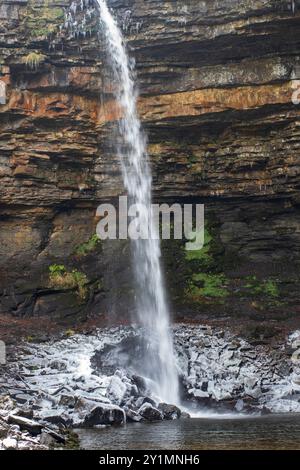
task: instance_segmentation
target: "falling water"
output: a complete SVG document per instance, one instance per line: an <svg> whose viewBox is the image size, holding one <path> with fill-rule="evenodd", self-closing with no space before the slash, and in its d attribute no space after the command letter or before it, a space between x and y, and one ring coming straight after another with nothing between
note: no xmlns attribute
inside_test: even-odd
<svg viewBox="0 0 300 470"><path fill-rule="evenodd" d="M178 380L174 357L172 337L169 330L169 314L165 297L163 277L160 265L160 244L153 221L151 206L151 196L152 179L148 159L146 141L141 125L137 110L137 95L134 84L134 73L132 63L128 57L121 31L110 11L105 0L96 0L99 5L101 21L108 46L110 65L117 84L115 96L122 113L122 117L119 121L119 132L122 143L117 148L121 164L124 183L131 201L139 207L139 225L142 230L146 227L149 234L148 239L132 241L133 257L136 285L136 304L139 321L145 330L149 344L145 358L145 374L152 379L153 391L160 399L172 403L178 403Z"/></svg>

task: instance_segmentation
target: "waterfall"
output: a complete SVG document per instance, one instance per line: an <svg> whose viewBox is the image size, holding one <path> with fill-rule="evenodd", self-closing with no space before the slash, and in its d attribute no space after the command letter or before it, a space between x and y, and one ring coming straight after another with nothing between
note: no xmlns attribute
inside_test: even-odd
<svg viewBox="0 0 300 470"><path fill-rule="evenodd" d="M145 331L146 353L144 358L145 366L145 375L152 379L152 392L162 400L171 403L178 403L178 379L175 361L168 309L165 295L163 275L160 264L160 243L157 236L151 206L152 194L152 180L150 167L148 159L146 138L142 130L137 110L137 94L134 82L134 69L131 61L128 56L121 31L105 0L97 0L100 11L100 19L107 43L110 65L116 84L115 97L121 112L122 118L118 122L118 127L120 143L116 145L121 164L124 184L131 202L139 207L139 221L141 229L148 228L149 238L132 241L132 253L136 290L136 304L138 319Z"/></svg>

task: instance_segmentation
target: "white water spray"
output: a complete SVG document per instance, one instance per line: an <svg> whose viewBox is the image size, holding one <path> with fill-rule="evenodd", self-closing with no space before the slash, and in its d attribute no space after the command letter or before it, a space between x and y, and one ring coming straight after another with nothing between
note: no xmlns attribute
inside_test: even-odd
<svg viewBox="0 0 300 470"><path fill-rule="evenodd" d="M152 192L152 180L147 151L146 140L142 130L137 110L137 94L135 89L133 76L134 72L128 56L121 31L110 11L105 0L97 0L100 10L100 16L108 46L110 64L117 86L115 97L120 107L122 117L119 121L119 133L122 141L118 146L118 152L121 163L124 183L133 204L137 204L140 209L139 218L139 226L141 230L148 230L148 239L132 241L133 247L133 262L135 273L136 287L136 303L139 320L141 324L145 329L149 346L145 359L145 372L153 381L153 392L162 400L171 403L178 403L178 378L175 362L172 337L170 331L169 314L165 297L163 277L160 265L160 243L155 234L156 229L154 225L151 206Z"/></svg>

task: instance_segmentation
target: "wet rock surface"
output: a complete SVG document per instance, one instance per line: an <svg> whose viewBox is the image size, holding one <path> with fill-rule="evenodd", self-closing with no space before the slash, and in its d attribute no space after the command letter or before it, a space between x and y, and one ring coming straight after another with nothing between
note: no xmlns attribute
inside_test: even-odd
<svg viewBox="0 0 300 470"><path fill-rule="evenodd" d="M174 405L170 405L166 403L159 403L158 408L162 413L163 417L163 419L171 420L180 418L182 413L179 407L178 407Z"/></svg>
<svg viewBox="0 0 300 470"><path fill-rule="evenodd" d="M133 367L121 368L110 363L110 372L97 366L95 357L101 357L102 364L106 353L111 357L111 351L127 344L133 345L142 331L133 327L120 327L98 330L92 335L75 335L66 339L37 344L24 344L9 352L8 366L3 367L0 382L0 394L8 398L1 399L0 412L1 417L0 428L2 448L23 448L49 445L54 439L59 446L65 441L61 431L68 428L104 426L129 422L169 420L188 417L186 412L206 415L210 413L229 411L233 413L300 412L300 369L297 355L300 339L300 332L296 331L275 347L260 345L252 345L228 330L215 327L178 325L174 327L174 338L182 396L182 405L164 403L158 397L151 394L150 378L137 375ZM130 354L130 348L125 353Z"/></svg>

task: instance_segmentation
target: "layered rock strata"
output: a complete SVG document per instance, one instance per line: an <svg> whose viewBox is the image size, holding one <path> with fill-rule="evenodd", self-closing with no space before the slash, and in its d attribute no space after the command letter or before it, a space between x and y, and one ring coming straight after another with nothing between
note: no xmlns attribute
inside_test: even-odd
<svg viewBox="0 0 300 470"><path fill-rule="evenodd" d="M300 246L299 221L299 109L297 102L297 81L300 77L299 67L300 35L300 2L284 0L170 1L110 0L124 30L130 53L135 59L141 94L139 109L149 137L149 151L153 168L155 197L158 201L185 202L205 202L207 209L209 259L188 259L181 246L171 244L164 252L174 310L180 313L184 310L221 312L227 315L242 311L259 317L273 314L283 320L286 314L297 315ZM118 159L111 147L109 138L119 111L112 98L112 84L106 62L106 48L98 28L97 12L93 1L73 2L66 0L49 1L3 0L0 6L0 78L5 99L0 106L1 249L1 312L17 315L45 315L62 318L83 318L92 313L112 315L112 304L117 305L119 318L126 316L131 290L128 271L128 247L120 242L99 244L92 237L95 230L97 205L123 193ZM52 275L56 266L64 267L55 283Z"/></svg>

